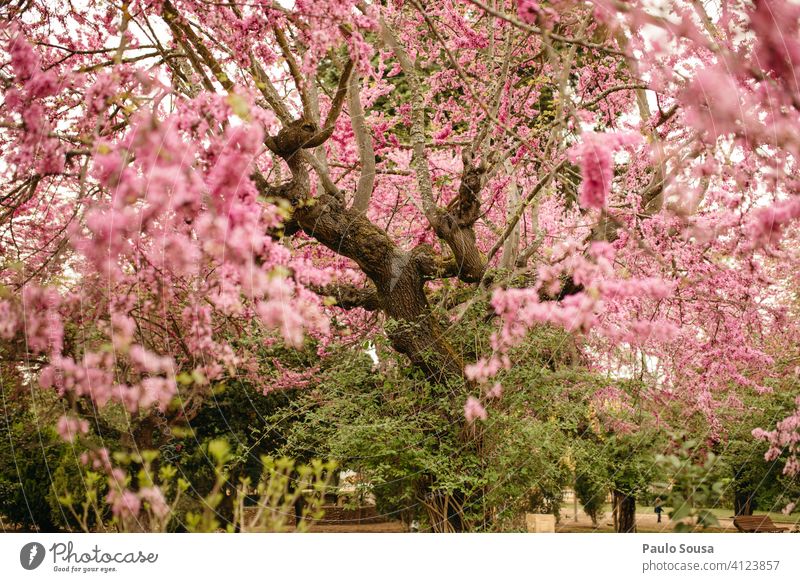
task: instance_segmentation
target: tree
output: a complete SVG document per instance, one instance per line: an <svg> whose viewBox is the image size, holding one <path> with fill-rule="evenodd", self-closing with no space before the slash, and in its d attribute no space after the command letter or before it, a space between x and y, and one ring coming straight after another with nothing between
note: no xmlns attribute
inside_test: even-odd
<svg viewBox="0 0 800 582"><path fill-rule="evenodd" d="M634 408L675 407L710 424L712 440L723 440L719 411L739 386L762 392L776 371L765 340L774 330L798 329L789 295L796 288L797 258L787 250L800 210L795 166L798 152L798 8L784 0L726 3L712 15L700 3L677 0L658 10L644 3L511 1L383 2L323 1L214 3L191 0L139 0L80 11L68 4L36 0L3 5L2 175L0 335L5 378L16 375L22 385L55 390L68 407L57 425L65 441L111 428L107 415L118 412L131 427L121 447L157 447L159 425L185 426L194 421L219 385L234 379L261 392L307 385L314 375L303 357L266 358L277 342L300 351L316 344L321 358L330 344L385 336L392 347L441 392L441 423L458 420L480 447L480 431L467 430L484 420L500 389L493 378L511 367L510 353L536 325L553 324L570 331L590 370L636 377L648 387L632 396ZM453 324L490 297L492 331L467 354L453 335ZM788 470L796 471L796 414L772 432L773 456L790 442ZM464 495L433 481L428 488L436 503Z"/></svg>

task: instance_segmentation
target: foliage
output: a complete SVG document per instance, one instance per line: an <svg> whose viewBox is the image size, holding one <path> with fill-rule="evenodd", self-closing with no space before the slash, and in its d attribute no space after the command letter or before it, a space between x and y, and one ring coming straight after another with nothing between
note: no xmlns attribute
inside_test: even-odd
<svg viewBox="0 0 800 582"><path fill-rule="evenodd" d="M736 509L765 511L792 510L800 498L800 483L787 465L788 455L766 459L768 447L764 442L752 438L753 427L767 426L777 418L785 418L791 416L796 388L793 383L788 385L774 385L774 393L767 395L743 396L743 409L730 411L735 420L728 424L729 432L726 439L713 449L726 469L731 480L726 492L724 503Z"/></svg>
<svg viewBox="0 0 800 582"><path fill-rule="evenodd" d="M632 499L646 494L668 431L683 428L709 449L764 454L765 464L724 459L738 489L749 489L762 472L771 486L755 493L773 498L800 473L800 402L797 398L799 180L800 136L800 10L791 0L734 1L711 15L701 2L504 2L300 0L290 3L147 0L83 7L46 0L0 5L0 341L2 391L34 395L20 410L6 411L6 432L30 458L0 457L8 515L29 525L101 528L110 521L100 501L110 496L114 528L131 528L120 512L152 486L133 451L151 451L188 474L194 501L214 508L180 507L196 530L234 521L236 482L261 478L262 457L281 449L301 459L335 458L369 475L385 514L425 518L433 530L515 528L524 510L558 511L561 489L573 484L589 506L603 485ZM83 453L98 473L66 503L76 511L47 519L42 474L59 488L73 489ZM746 444L733 418L758 394L781 416L748 416L747 430L767 451ZM225 438L235 463L222 469L206 455ZM54 428L65 447L53 443L51 429L25 435L26 414ZM115 453L133 473L108 482ZM148 529L172 528L158 515L147 515ZM39 396L59 414L37 417ZM378 351L377 366L361 353L371 345ZM275 465L276 479L291 469Z"/></svg>
<svg viewBox="0 0 800 582"><path fill-rule="evenodd" d="M65 448L62 442L52 427L35 421L35 416L29 412L12 409L6 399L5 416L4 420L0 425L0 440L4 443L0 450L0 514L3 518L26 529L30 528L40 531L54 531L59 523L58 515L51 514L51 507L48 501L51 481L56 477L60 458Z"/></svg>
<svg viewBox="0 0 800 582"><path fill-rule="evenodd" d="M664 487L665 504L672 507L669 516L676 532L687 532L719 526L718 518L706 508L717 507L721 496L728 484L729 478L722 476L716 455L699 447L697 442L690 439L678 439L680 443L673 454L656 456L656 460L671 477L669 484Z"/></svg>
<svg viewBox="0 0 800 582"><path fill-rule="evenodd" d="M294 457L306 455L336 458L341 466L358 472L363 480L369 483L381 514L432 527L430 512L424 511L434 493L443 491L452 496L462 496L464 526L471 530L498 530L523 529L525 512L559 513L563 489L573 485L574 476L591 476L596 490L605 489L595 502L601 505L613 482L619 483L622 477L615 475L613 480L608 467L637 466L639 478L630 490L646 488L653 443L639 441L638 455L622 459L622 453L610 453L619 437L611 437L598 422L590 398L610 380L587 372L575 361L576 349L567 333L543 325L512 355L519 363L501 377L506 388L490 419L465 428L454 419L453 406L463 397L451 384L448 391L427 382L395 360L391 351L378 344L379 364L374 364L365 352L355 356L350 348L328 354L315 386L306 390L291 404L291 412L280 411L268 421L269 437L287 441L281 452ZM482 310L476 305L475 312L461 320L455 334L462 350L476 349L486 323L474 315Z"/></svg>
<svg viewBox="0 0 800 582"><path fill-rule="evenodd" d="M114 454L115 467L108 457L101 454L86 460L87 465L82 474L85 487L78 498L68 489L61 491L58 500L68 511L83 531L128 531L163 532L176 527L185 528L188 532L249 531L287 532L290 517L295 518L295 503L302 499L304 504L296 530L304 531L323 515L322 506L335 465L316 460L309 465L300 465L287 458L276 459L266 456L261 457L262 471L254 488L249 477L243 478L234 491L228 490L230 466L236 463L229 444L224 439L208 441L205 451L213 467L214 479L212 488L187 511L180 510L182 497L196 494L191 483L182 477L174 465L158 462L158 451L144 451L140 454ZM225 525L220 519L219 509L225 496L231 496L235 508L233 521ZM248 513L245 504L248 500L255 503Z"/></svg>

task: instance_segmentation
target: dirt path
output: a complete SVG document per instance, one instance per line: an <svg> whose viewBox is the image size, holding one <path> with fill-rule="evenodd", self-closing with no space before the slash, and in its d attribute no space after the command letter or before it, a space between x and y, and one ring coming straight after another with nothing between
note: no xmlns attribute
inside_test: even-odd
<svg viewBox="0 0 800 582"><path fill-rule="evenodd" d="M611 512L605 512L598 520L597 527L593 526L591 520L586 514L579 510L578 515L578 522L574 521L574 516L571 509L561 511L561 521L556 527L556 531L560 533L570 533L609 532L613 531L613 518ZM662 520L659 524L655 513L636 513L637 530L641 533L647 533L672 532L674 527L666 513L662 514ZM732 518L719 518L719 527L709 529L704 531L719 533L736 532Z"/></svg>

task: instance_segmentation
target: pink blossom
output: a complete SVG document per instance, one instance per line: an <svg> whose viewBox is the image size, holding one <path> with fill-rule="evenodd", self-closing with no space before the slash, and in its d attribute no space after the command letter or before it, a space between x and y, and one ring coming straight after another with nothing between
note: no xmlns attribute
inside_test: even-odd
<svg viewBox="0 0 800 582"><path fill-rule="evenodd" d="M800 218L800 200L793 198L790 200L778 202L768 207L756 210L749 226L749 233L752 246L756 248L764 246L774 245L780 241L784 228L791 222Z"/></svg>
<svg viewBox="0 0 800 582"><path fill-rule="evenodd" d="M800 64L800 27L797 22L800 17L800 6L784 0L754 0L755 7L750 16L750 26L758 38L756 52L760 66L791 86L792 90L796 91L798 86L796 78Z"/></svg>
<svg viewBox="0 0 800 582"><path fill-rule="evenodd" d="M501 398L503 393L503 386L497 381L492 387L486 394L487 398L493 399L496 398Z"/></svg>
<svg viewBox="0 0 800 582"><path fill-rule="evenodd" d="M176 368L172 357L166 356L159 356L140 345L135 345L130 348L129 356L134 365L143 372L151 374L170 373Z"/></svg>
<svg viewBox="0 0 800 582"><path fill-rule="evenodd" d="M590 249L590 253L595 257L599 259L601 258L611 262L614 259L616 252L612 244L605 242L592 242Z"/></svg>
<svg viewBox="0 0 800 582"><path fill-rule="evenodd" d="M142 488L139 492L139 498L149 506L150 511L158 518L164 518L169 514L170 509L161 491L157 486Z"/></svg>
<svg viewBox="0 0 800 582"><path fill-rule="evenodd" d="M8 43L7 49L11 56L11 64L18 79L23 82L28 80L36 73L40 66L40 62L38 57L31 46L22 35L15 35Z"/></svg>
<svg viewBox="0 0 800 582"><path fill-rule="evenodd" d="M47 72L37 74L25 85L32 98L39 98L51 96L57 92L59 84L57 77L51 72Z"/></svg>
<svg viewBox="0 0 800 582"><path fill-rule="evenodd" d="M747 125L748 108L736 84L736 80L724 68L715 66L704 69L697 73L691 83L686 90L684 98L691 108L690 121L699 128L707 132L710 136L715 137L743 130Z"/></svg>
<svg viewBox="0 0 800 582"><path fill-rule="evenodd" d="M49 352L60 353L63 343L63 325L61 317L58 311L61 301L59 294L55 289L40 288L34 285L28 285L23 289L22 298L23 320L25 328L26 339L31 350L40 353Z"/></svg>
<svg viewBox="0 0 800 582"><path fill-rule="evenodd" d="M18 325L18 317L11 303L5 300L0 300L0 338L7 339L7 340L13 338L17 331Z"/></svg>
<svg viewBox="0 0 800 582"><path fill-rule="evenodd" d="M491 358L487 360L482 359L473 364L465 365L465 375L470 380L475 380L480 382L492 377L497 374L502 367L502 361L498 358Z"/></svg>
<svg viewBox="0 0 800 582"><path fill-rule="evenodd" d="M136 410L140 407L146 409L156 403L161 411L165 410L176 393L177 389L175 380L167 378L155 377L150 377L142 380L140 384L140 390L135 393L136 397L130 404L129 409Z"/></svg>
<svg viewBox="0 0 800 582"><path fill-rule="evenodd" d="M111 506L113 515L121 519L134 518L138 516L141 508L141 502L138 496L133 492L127 489L121 489L118 487L112 487L107 496L107 500Z"/></svg>
<svg viewBox="0 0 800 582"><path fill-rule="evenodd" d="M72 443L78 434L87 434L89 429L88 421L67 415L62 415L57 422L57 431L63 440Z"/></svg>
<svg viewBox="0 0 800 582"><path fill-rule="evenodd" d="M664 299L670 296L673 291L674 284L663 279L652 277L640 278L623 280L619 279L615 280L605 280L600 283L600 290L604 297L609 298L618 298L642 296L647 296L656 299Z"/></svg>
<svg viewBox="0 0 800 582"><path fill-rule="evenodd" d="M580 165L582 182L581 181L579 201L584 208L604 208L611 189L614 173L614 165L613 156L615 151L623 146L635 144L640 138L631 134L600 133L588 132L581 136L581 142L569 150L570 160Z"/></svg>
<svg viewBox="0 0 800 582"><path fill-rule="evenodd" d="M539 4L536 0L518 0L517 5L517 11L519 19L524 22L530 24L535 24L537 17L541 13L541 8Z"/></svg>
<svg viewBox="0 0 800 582"><path fill-rule="evenodd" d="M287 302L281 301L272 300L259 303L257 309L260 317L264 324L271 328L277 328L280 332L287 344L294 347L301 347L303 343L303 329L304 321L300 312Z"/></svg>
<svg viewBox="0 0 800 582"><path fill-rule="evenodd" d="M464 414L467 422L472 423L477 419L483 420L487 420L487 412L478 399L472 396L469 396L464 407Z"/></svg>

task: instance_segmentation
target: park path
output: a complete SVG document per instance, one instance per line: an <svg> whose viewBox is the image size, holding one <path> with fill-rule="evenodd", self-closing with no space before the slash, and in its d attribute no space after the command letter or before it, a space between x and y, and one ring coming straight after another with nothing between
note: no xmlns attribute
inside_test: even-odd
<svg viewBox="0 0 800 582"><path fill-rule="evenodd" d="M561 511L561 520L555 531L565 533L576 532L611 531L613 527L613 518L611 512L605 512L598 520L598 524L596 528L592 524L591 520L586 514L579 510L577 523L574 519L573 513L571 509ZM673 525L666 514L662 514L662 522L658 523L656 513L636 513L636 522L638 531L645 533L662 532L673 532ZM719 527L711 530L715 532L736 532L732 518L719 518Z"/></svg>

